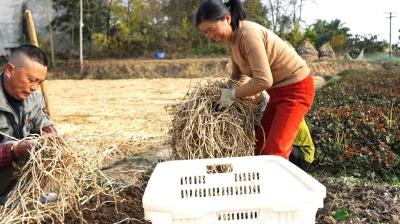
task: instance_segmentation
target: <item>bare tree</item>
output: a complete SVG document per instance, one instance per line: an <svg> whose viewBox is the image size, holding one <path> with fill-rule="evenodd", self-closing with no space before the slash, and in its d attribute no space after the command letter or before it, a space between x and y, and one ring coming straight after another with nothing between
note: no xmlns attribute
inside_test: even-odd
<svg viewBox="0 0 400 224"><path fill-rule="evenodd" d="M292 5L293 9L292 16L292 23L295 24L300 23L302 20L302 10L305 2L309 0L290 0L289 4Z"/></svg>
<svg viewBox="0 0 400 224"><path fill-rule="evenodd" d="M302 22L302 13L305 2L310 1L315 2L315 0L265 0L272 25L272 30L275 32L280 32L291 28L296 24ZM289 22L288 20L289 17Z"/></svg>
<svg viewBox="0 0 400 224"><path fill-rule="evenodd" d="M283 0L268 0L267 3L268 10L270 13L270 18L272 25L272 29L275 33L277 30L277 22L280 16L282 10L281 5L281 1Z"/></svg>
<svg viewBox="0 0 400 224"><path fill-rule="evenodd" d="M111 18L112 10L113 0L108 0L107 4L108 3L107 19L106 29L105 32L106 34L110 34L111 22Z"/></svg>
<svg viewBox="0 0 400 224"><path fill-rule="evenodd" d="M299 23L303 21L302 18L302 13L304 5L307 2L311 2L315 4L317 0L300 0L299 4L297 8L298 12L299 12L298 14L297 21L295 22ZM295 0L293 1L297 1L299 0Z"/></svg>
<svg viewBox="0 0 400 224"><path fill-rule="evenodd" d="M299 13L298 21L300 22L301 20L302 12L303 4L303 0L300 0Z"/></svg>
<svg viewBox="0 0 400 224"><path fill-rule="evenodd" d="M285 28L281 26L286 26L287 22L286 18L288 17L289 13L289 7L291 2L297 0L267 0L266 4L267 4L268 11L270 14L270 18L272 26L272 30L276 33L277 32L285 29Z"/></svg>

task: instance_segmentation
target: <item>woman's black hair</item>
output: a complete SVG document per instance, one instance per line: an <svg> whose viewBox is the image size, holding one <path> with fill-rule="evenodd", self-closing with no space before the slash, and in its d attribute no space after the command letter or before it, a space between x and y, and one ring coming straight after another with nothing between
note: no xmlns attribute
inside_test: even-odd
<svg viewBox="0 0 400 224"><path fill-rule="evenodd" d="M231 25L233 32L239 25L239 21L244 20L247 15L240 1L241 0L230 0L224 4L221 0L204 0L197 10L196 15L196 26L199 26L200 23L206 20L222 20L228 12L231 16Z"/></svg>

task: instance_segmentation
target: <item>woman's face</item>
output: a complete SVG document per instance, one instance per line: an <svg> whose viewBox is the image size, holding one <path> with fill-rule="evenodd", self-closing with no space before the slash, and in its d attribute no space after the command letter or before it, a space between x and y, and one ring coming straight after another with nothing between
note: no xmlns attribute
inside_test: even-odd
<svg viewBox="0 0 400 224"><path fill-rule="evenodd" d="M200 31L204 33L207 38L218 42L225 42L229 41L232 33L232 29L230 25L231 20L231 16L229 15L225 15L224 19L220 20L205 20L200 23L198 27L199 27Z"/></svg>

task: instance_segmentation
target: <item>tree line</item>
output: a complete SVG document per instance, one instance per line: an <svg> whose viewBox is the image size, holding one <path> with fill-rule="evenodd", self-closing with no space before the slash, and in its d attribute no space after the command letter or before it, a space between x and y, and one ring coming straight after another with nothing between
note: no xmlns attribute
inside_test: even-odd
<svg viewBox="0 0 400 224"><path fill-rule="evenodd" d="M83 0L83 33L84 53L85 57L151 57L156 51L163 51L167 53L167 57L174 58L193 56L227 55L229 51L226 45L222 45L208 40L196 28L194 22L194 14L202 0ZM365 53L382 52L389 47L387 42L378 41L376 36L349 35L350 29L344 26L342 22L338 19L330 21L318 20L311 25L302 28L302 10L304 3L309 0L242 0L248 14L248 20L260 23L273 31L296 47L306 39L318 48L328 41L336 53L342 54L347 52L356 56L363 48ZM53 0L53 7L56 12L56 16L51 22L51 27L56 35L53 37L59 57L68 58L76 56L79 51L79 36L80 0ZM398 45L394 45L393 49L398 49ZM41 44L46 48L49 44Z"/></svg>

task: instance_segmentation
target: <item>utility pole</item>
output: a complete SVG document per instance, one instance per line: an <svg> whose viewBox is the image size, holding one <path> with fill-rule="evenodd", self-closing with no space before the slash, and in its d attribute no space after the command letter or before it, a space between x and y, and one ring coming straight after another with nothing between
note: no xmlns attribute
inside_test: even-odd
<svg viewBox="0 0 400 224"><path fill-rule="evenodd" d="M388 18L390 22L389 21L390 26L389 33L389 59L391 59L392 55L392 50L391 35L392 37L391 32L392 22L392 18L396 17L392 15L394 13L390 12L389 13L389 17L386 18Z"/></svg>
<svg viewBox="0 0 400 224"><path fill-rule="evenodd" d="M83 39L82 29L83 25L83 11L82 0L80 0L80 17L79 30L80 48L80 77L83 78L83 43L81 42L83 42L82 38Z"/></svg>

